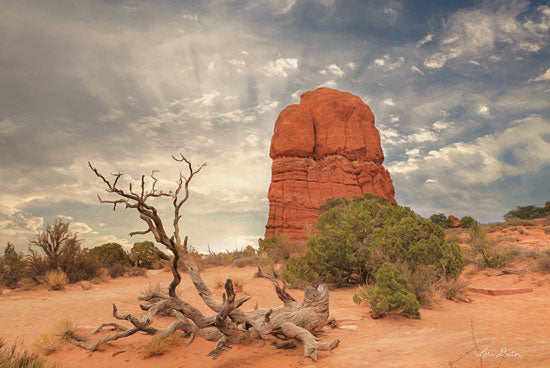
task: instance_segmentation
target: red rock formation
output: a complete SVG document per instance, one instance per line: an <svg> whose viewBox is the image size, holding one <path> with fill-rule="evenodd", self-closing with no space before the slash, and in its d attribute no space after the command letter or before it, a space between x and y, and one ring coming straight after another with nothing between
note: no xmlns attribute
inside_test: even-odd
<svg viewBox="0 0 550 368"><path fill-rule="evenodd" d="M548 208L550 207L550 201L546 201L548 202L545 202L545 207Z"/></svg>
<svg viewBox="0 0 550 368"><path fill-rule="evenodd" d="M329 198L362 196L366 193L374 193L393 201L395 192L389 173L382 165L384 157L381 147L379 134L374 125L374 116L368 106L358 97L348 93L326 88L320 88L303 94L299 105L290 105L281 112L276 122L272 139L270 155L273 160L272 169L272 179L268 195L270 205L269 218L266 227L266 236L278 233L284 234L294 239L305 239L308 234L308 227L318 219L318 208Z"/></svg>
<svg viewBox="0 0 550 368"><path fill-rule="evenodd" d="M448 218L448 227L453 228L458 228L462 225L461 224L460 220L456 217L452 215L451 214Z"/></svg>

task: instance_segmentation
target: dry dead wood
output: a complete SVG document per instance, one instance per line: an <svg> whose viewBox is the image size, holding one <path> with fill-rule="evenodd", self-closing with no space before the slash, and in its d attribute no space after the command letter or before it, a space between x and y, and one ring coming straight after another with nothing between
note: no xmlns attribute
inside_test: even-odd
<svg viewBox="0 0 550 368"><path fill-rule="evenodd" d="M256 276L269 278L274 284L276 293L284 306L274 309L245 312L239 309L250 297L236 298L232 281L228 279L225 285L225 292L221 301L215 298L201 276L197 266L189 255L187 245L187 236L181 241L179 224L181 207L189 198L189 184L192 179L206 164L194 168L189 160L180 153L180 157L171 157L178 162L186 164L189 175L180 174L175 191L166 192L155 188L158 181L153 170L149 180L142 176L138 191L130 183L126 191L118 186L122 173L116 173L113 180L109 180L89 163L90 169L105 183L107 192L116 195L116 199L103 199L99 196L99 202L113 204L113 211L119 203L127 208L136 209L147 226L146 230L133 232L129 235L152 233L156 241L167 248L168 253L156 249L161 259L169 261L173 278L169 286L167 294L155 292L139 296L138 300L144 301L159 300L151 304L140 306L145 313L139 318L130 314L119 314L115 305L113 305L113 315L115 319L129 322L131 327L112 322L101 324L94 332L107 328L117 332L90 343L70 333L66 336L69 341L76 345L91 351L97 350L100 345L141 332L153 335L167 336L178 331L183 331L189 338L189 345L196 335L217 343L214 349L208 355L215 358L230 348L231 344L253 339L266 339L271 336L285 340L293 339L302 342L304 349L304 356L316 361L318 350L332 350L339 344L339 340L335 339L329 342L320 342L314 334L327 324L333 321L329 316L329 292L325 285L306 288L303 301L296 301L286 290L286 284L281 287L276 276L268 276L259 269ZM188 271L194 286L202 300L214 313L210 315L205 315L176 294L176 288L181 280L178 264L181 260ZM168 236L162 220L155 207L146 202L149 198L171 197L174 209L173 234ZM167 309L172 310L175 321L162 331L151 326L156 313ZM292 344L281 344L288 348Z"/></svg>

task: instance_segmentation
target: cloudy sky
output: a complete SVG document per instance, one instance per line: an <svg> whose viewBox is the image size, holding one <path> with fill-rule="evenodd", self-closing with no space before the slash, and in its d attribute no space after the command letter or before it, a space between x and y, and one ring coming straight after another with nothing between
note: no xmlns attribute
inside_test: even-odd
<svg viewBox="0 0 550 368"><path fill-rule="evenodd" d="M171 189L179 169L169 156L182 151L195 163L209 162L193 183L191 198L184 211L183 228L196 248L222 250L256 243L263 234L268 212L267 192L270 179L269 145L276 115L286 106L298 102L301 93L323 85L358 94L373 109L386 157L384 165L391 171L398 202L425 216L435 212L473 216L483 221L500 220L506 211L518 205L541 204L550 199L550 6L547 1L454 1L255 0L135 1L99 0L0 0L0 248L9 240L20 249L28 248L28 239L45 224L63 216L91 247L111 240L127 245L147 238L130 238L127 233L145 228L134 212L98 204L96 195L104 189L85 164L90 161L106 174L118 171L126 173L129 181L158 168L161 187ZM159 202L158 206L166 211L170 208Z"/></svg>

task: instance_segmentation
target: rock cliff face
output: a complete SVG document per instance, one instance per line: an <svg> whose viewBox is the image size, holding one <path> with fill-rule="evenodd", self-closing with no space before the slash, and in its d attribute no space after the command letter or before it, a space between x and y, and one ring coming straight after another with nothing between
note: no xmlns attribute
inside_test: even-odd
<svg viewBox="0 0 550 368"><path fill-rule="evenodd" d="M384 157L381 147L379 134L374 125L374 116L368 106L358 97L348 93L326 88L320 88L316 90L304 93L299 104L289 106L281 112L276 122L271 143L270 155L273 160L272 169L272 178L268 196L270 204L269 218L266 227L266 236L278 233L287 235L294 239L306 239L310 230L310 226L318 219L318 208L329 198L362 196L366 193L374 193L393 201L395 192L389 173L382 165Z"/></svg>

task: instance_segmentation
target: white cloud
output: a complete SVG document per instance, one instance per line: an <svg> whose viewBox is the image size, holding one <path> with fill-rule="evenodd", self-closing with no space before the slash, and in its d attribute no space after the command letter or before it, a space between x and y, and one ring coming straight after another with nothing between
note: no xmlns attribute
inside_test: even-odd
<svg viewBox="0 0 550 368"><path fill-rule="evenodd" d="M183 19L188 20L195 22L197 22L199 21L198 16L197 14L189 14L183 13L182 16Z"/></svg>
<svg viewBox="0 0 550 368"><path fill-rule="evenodd" d="M15 131L19 129L19 126L14 123L11 119L2 119L4 120L0 120L0 136L4 136L7 137L12 135Z"/></svg>
<svg viewBox="0 0 550 368"><path fill-rule="evenodd" d="M392 60L391 56L389 54L385 54L382 58L378 58L374 60L372 64L369 67L369 69L378 68L382 69L386 71L390 71L395 70L401 67L405 61L405 58L401 56L396 58Z"/></svg>
<svg viewBox="0 0 550 368"><path fill-rule="evenodd" d="M263 114L272 111L279 106L279 102L277 101L267 101L267 102L259 104L256 108L259 114Z"/></svg>
<svg viewBox="0 0 550 368"><path fill-rule="evenodd" d="M414 65L412 65L411 68L412 71L418 73L422 75L425 75L425 73L417 67Z"/></svg>
<svg viewBox="0 0 550 368"><path fill-rule="evenodd" d="M298 62L296 58L279 58L274 61L270 61L267 65L262 68L262 72L266 75L274 77L288 77L288 72L290 72L298 70Z"/></svg>
<svg viewBox="0 0 550 368"><path fill-rule="evenodd" d="M201 106L205 107L212 106L214 105L213 101L216 97L220 96L220 92L216 91L213 91L208 93L204 93L200 98L193 100L193 103L199 103Z"/></svg>
<svg viewBox="0 0 550 368"><path fill-rule="evenodd" d="M319 87L336 88L338 85L336 81L334 80L329 80L318 86Z"/></svg>
<svg viewBox="0 0 550 368"><path fill-rule="evenodd" d="M432 127L438 131L447 129L454 125L454 122L450 122L439 120L432 124Z"/></svg>
<svg viewBox="0 0 550 368"><path fill-rule="evenodd" d="M429 130L422 128L420 129L419 129L417 133L413 134L408 137L408 140L414 142L430 142L437 141L438 137L435 133Z"/></svg>
<svg viewBox="0 0 550 368"><path fill-rule="evenodd" d="M545 81L550 80L550 68L548 68L545 72L534 78L529 80L531 83L531 81L535 82L540 81Z"/></svg>
<svg viewBox="0 0 550 368"><path fill-rule="evenodd" d="M340 67L334 64L332 64L327 67L328 71L332 73L334 75L340 78L345 76L345 72L342 71Z"/></svg>
<svg viewBox="0 0 550 368"><path fill-rule="evenodd" d="M463 57L467 60L474 60L480 58L489 58L493 57L492 61L499 61L502 56L497 54L500 49L497 44L507 44L502 50L507 53L515 56L519 52L535 53L539 51L549 42L545 34L549 21L545 13L546 9L539 7L539 20L529 18L524 24L520 20L520 15L528 4L524 2L514 2L507 6L495 7L488 6L482 9L474 9L458 11L449 18L448 25L439 45L439 50L424 59L424 66L433 69L440 69L450 60Z"/></svg>
<svg viewBox="0 0 550 368"><path fill-rule="evenodd" d="M490 110L488 106L484 104L482 104L478 106L478 113L483 116L485 117L492 118L492 116Z"/></svg>
<svg viewBox="0 0 550 368"><path fill-rule="evenodd" d="M356 64L353 62L349 62L346 64L350 69L354 70L356 68Z"/></svg>
<svg viewBox="0 0 550 368"><path fill-rule="evenodd" d="M395 115L390 115L388 120L390 121L388 122L395 123L400 121L400 120L399 116Z"/></svg>
<svg viewBox="0 0 550 368"><path fill-rule="evenodd" d="M453 185L458 185L457 181L464 185L481 184L490 184L506 176L515 176L538 171L542 167L550 164L550 155L541 154L541 152L550 152L550 143L546 137L550 134L550 121L546 120L539 116L532 116L513 122L510 127L501 132L483 136L471 142L459 142L437 150L432 150L420 160L416 156L405 162L392 163L390 167L396 168L398 173L409 173L416 170L424 175L441 178L447 176L452 177ZM512 161L507 160L508 156L514 157Z"/></svg>
<svg viewBox="0 0 550 368"><path fill-rule="evenodd" d="M425 184L437 184L440 182L435 178L429 178L425 180Z"/></svg>
<svg viewBox="0 0 550 368"><path fill-rule="evenodd" d="M388 99L384 99L382 103L385 105L390 106L395 106L395 102L390 98L386 98Z"/></svg>
<svg viewBox="0 0 550 368"><path fill-rule="evenodd" d="M427 34L422 40L418 41L416 46L417 48L427 43L431 42L433 38L433 34Z"/></svg>

